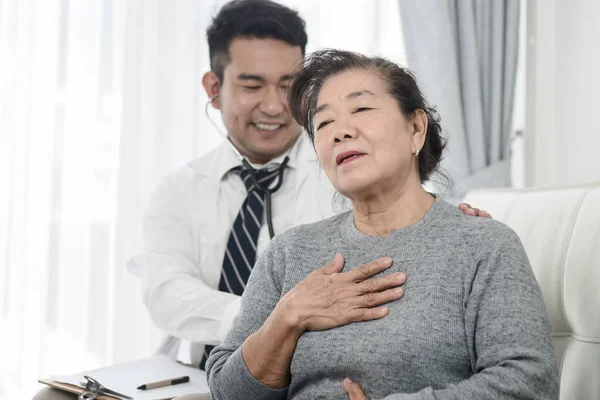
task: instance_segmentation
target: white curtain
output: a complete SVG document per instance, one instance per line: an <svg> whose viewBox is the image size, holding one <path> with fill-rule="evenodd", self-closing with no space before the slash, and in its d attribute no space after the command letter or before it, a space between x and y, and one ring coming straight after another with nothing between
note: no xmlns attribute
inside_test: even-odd
<svg viewBox="0 0 600 400"><path fill-rule="evenodd" d="M45 375L67 373L153 354L162 334L153 327L142 304L138 281L124 270L125 260L140 248L139 222L148 197L162 175L198 155L197 149L215 144L198 136L197 113L201 74L198 24L202 6L198 1L122 0L0 0L0 130L1 134L0 213L0 399L30 398L38 387L36 380Z"/></svg>
<svg viewBox="0 0 600 400"><path fill-rule="evenodd" d="M209 66L205 32L212 16L225 0L0 0L0 399L27 399L39 389L37 379L48 375L68 373L152 355L163 336L152 324L142 303L139 281L125 270L126 260L141 249L139 223L151 192L165 173L208 151L222 140L203 113L206 97L200 79ZM282 3L298 9L307 22L309 51L326 46L386 55L396 61L405 61L396 0L346 2L341 10L339 2L289 0Z"/></svg>
<svg viewBox="0 0 600 400"><path fill-rule="evenodd" d="M510 186L511 137L513 130L515 93L519 50L520 0L479 1L475 0L399 0L409 62L418 79L429 102L437 107L442 117L442 125L449 136L449 145L443 165L450 171L456 183L454 201L458 203L468 191L479 188L488 187Z"/></svg>

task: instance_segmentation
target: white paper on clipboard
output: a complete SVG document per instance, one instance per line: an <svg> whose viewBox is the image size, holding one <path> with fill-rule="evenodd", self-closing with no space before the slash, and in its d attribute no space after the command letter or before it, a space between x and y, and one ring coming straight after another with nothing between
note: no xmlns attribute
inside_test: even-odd
<svg viewBox="0 0 600 400"><path fill-rule="evenodd" d="M68 383L80 387L84 387L81 383L86 381L84 375L92 377L105 387L112 390L129 396L136 400L150 400L167 399L187 394L200 393L209 393L205 371L178 363L164 355L159 355L150 358L116 365L66 376L51 376L57 382ZM174 378L189 375L190 381L186 383L144 391L136 390L138 386L149 383Z"/></svg>

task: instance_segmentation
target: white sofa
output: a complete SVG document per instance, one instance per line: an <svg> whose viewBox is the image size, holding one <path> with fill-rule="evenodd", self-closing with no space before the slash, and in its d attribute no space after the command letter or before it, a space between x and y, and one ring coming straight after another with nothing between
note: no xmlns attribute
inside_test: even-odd
<svg viewBox="0 0 600 400"><path fill-rule="evenodd" d="M466 196L465 202L489 212L496 219L505 223L517 232L521 239L528 255L534 272L542 290L553 328L553 342L561 373L561 400L600 400L600 188L600 184L546 189L494 189L473 191Z"/></svg>

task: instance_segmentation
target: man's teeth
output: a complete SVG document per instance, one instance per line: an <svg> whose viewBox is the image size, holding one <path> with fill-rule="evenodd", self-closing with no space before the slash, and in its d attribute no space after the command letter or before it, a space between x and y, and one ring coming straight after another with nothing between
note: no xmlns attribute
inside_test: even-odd
<svg viewBox="0 0 600 400"><path fill-rule="evenodd" d="M279 124L272 124L256 123L255 126L260 129L263 130L269 131L273 131L280 128L283 125Z"/></svg>

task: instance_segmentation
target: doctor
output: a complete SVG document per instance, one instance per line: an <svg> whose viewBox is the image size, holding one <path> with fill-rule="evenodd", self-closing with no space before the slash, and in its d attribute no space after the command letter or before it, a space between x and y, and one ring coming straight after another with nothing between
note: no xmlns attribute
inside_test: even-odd
<svg viewBox="0 0 600 400"><path fill-rule="evenodd" d="M315 150L301 134L301 128L290 115L286 102L285 93L293 72L303 58L307 41L304 22L295 11L274 2L262 0L231 1L221 9L207 31L211 68L203 77L203 85L213 107L220 111L229 139L209 153L167 176L154 193L143 222L145 253L131 260L129 268L138 271L143 281L145 303L154 322L167 333L191 343L191 362L203 365L210 350L203 345L216 345L221 341L239 307L239 299L256 257L270 241L267 195L261 188L272 188L272 230L275 235L292 226L322 219L332 215L332 190L325 177L320 178ZM238 151L250 165L244 165L238 156ZM260 181L258 190L253 179Z"/></svg>

